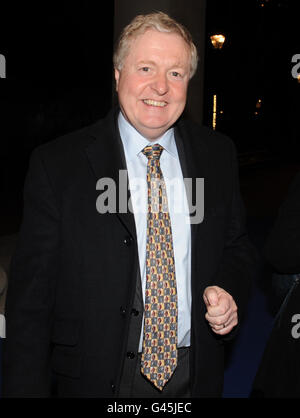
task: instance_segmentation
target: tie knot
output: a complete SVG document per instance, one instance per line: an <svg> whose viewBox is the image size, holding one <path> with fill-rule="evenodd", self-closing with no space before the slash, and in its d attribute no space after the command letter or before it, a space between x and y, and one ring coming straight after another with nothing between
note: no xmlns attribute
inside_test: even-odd
<svg viewBox="0 0 300 418"><path fill-rule="evenodd" d="M145 156L150 160L159 160L161 155L164 148L161 145L157 144L153 144L155 145L150 145L145 147L142 151Z"/></svg>

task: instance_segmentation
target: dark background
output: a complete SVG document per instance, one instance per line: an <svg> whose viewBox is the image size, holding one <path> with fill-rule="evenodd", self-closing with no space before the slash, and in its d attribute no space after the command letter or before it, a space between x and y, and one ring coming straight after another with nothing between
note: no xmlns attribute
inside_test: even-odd
<svg viewBox="0 0 300 418"><path fill-rule="evenodd" d="M212 120L212 96L217 93L218 103L217 130L229 135L233 140L237 148L240 167L241 190L249 217L269 218L271 224L285 196L289 185L296 172L300 170L300 140L299 125L300 103L300 82L292 77L291 70L295 64L291 62L293 55L300 53L299 22L300 2L296 0L262 0L228 1L209 0L207 3L204 78L204 123L210 125ZM210 44L210 34L223 33L226 39L222 50L215 50ZM256 106L261 99L260 107Z"/></svg>
<svg viewBox="0 0 300 418"><path fill-rule="evenodd" d="M238 151L241 189L247 212L247 221L250 238L260 253L269 230L273 224L279 207L284 198L291 180L300 168L300 138L299 129L300 83L292 77L292 56L300 53L299 28L299 0L206 0L205 52L201 57L204 62L204 91L197 94L203 94L203 123L211 127L213 95L218 94L217 129L232 138ZM32 2L0 4L0 53L6 56L7 78L0 80L0 238L13 237L12 243L19 229L22 213L22 191L30 153L34 148L63 134L87 125L104 116L111 107L114 87L112 61L114 29L114 1L104 2ZM257 275L246 321L236 346L228 350L224 396L247 396L279 303L272 296L271 272L262 261ZM222 50L214 50L210 41L210 34L223 33L227 37ZM262 106L256 107L260 98Z"/></svg>
<svg viewBox="0 0 300 418"><path fill-rule="evenodd" d="M60 135L89 124L106 114L112 103L112 62L114 19L114 2L90 2L56 3L47 1L42 3L34 2L18 3L1 6L0 53L6 56L7 78L0 80L0 191L1 195L0 220L0 235L17 231L21 214L23 184L29 156L33 148ZM276 161L279 170L281 162L298 165L300 152L298 123L300 83L291 76L292 56L300 51L298 31L299 2L286 0L247 0L240 2L233 0L208 0L207 4L205 38L204 75L204 101L203 122L211 126L212 116L212 96L217 93L218 103L217 129L229 135L235 142L239 155L241 166ZM215 50L210 43L210 34L222 33L227 37L222 50ZM261 108L255 107L261 98Z"/></svg>
<svg viewBox="0 0 300 418"><path fill-rule="evenodd" d="M0 191L1 195L0 220L0 235L18 231L22 207L22 193L24 178L28 165L28 159L32 149L63 134L89 124L104 116L111 106L112 84L112 65L114 2L101 3L101 9L86 2L58 3L44 1L40 3L26 2L0 8L1 23L0 28L0 53L6 56L6 79L0 79Z"/></svg>
<svg viewBox="0 0 300 418"><path fill-rule="evenodd" d="M1 197L0 220L0 235L17 231L21 213L23 184L29 156L33 148L60 135L89 124L106 114L112 103L112 62L114 19L114 2L89 3L82 2L62 3L49 2L1 5L0 53L6 56L7 78L0 80L0 151L0 189ZM204 124L212 125L212 96L217 93L218 103L217 129L229 135L236 144L241 165L277 160L279 166L282 161L298 165L300 152L298 123L300 83L291 76L292 56L300 51L298 36L298 2L285 0L248 0L241 2L233 0L208 0L207 5L205 39L204 76ZM210 43L210 34L222 33L227 37L222 50L215 50ZM261 108L255 107L261 98Z"/></svg>
<svg viewBox="0 0 300 418"><path fill-rule="evenodd" d="M263 1L255 0L238 2L209 0L207 4L207 27L205 69L205 101L208 106L204 106L205 112L205 122L209 123L210 101L210 96L214 91L220 94L220 109L224 111L223 115L219 115L218 129L229 134L233 138L240 153L254 151L263 151L277 155L283 153L289 158L294 157L299 161L299 141L298 118L300 107L299 97L300 85L291 75L291 57L300 51L299 38L299 1L273 0ZM222 51L213 49L209 43L209 35L220 32L227 37ZM259 99L263 101L260 109L256 108L256 104Z"/></svg>

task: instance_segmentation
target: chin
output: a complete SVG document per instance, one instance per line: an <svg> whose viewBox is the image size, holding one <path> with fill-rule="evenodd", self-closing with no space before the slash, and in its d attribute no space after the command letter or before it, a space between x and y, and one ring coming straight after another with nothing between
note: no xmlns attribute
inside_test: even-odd
<svg viewBox="0 0 300 418"><path fill-rule="evenodd" d="M161 137L169 128L169 126L165 128L159 127L160 128L154 127L146 127L148 128L143 127L140 131L141 134L146 138L153 141Z"/></svg>
<svg viewBox="0 0 300 418"><path fill-rule="evenodd" d="M173 123L168 119L157 119L150 118L152 119L144 119L141 124L141 126L145 127L145 129L154 130L167 130Z"/></svg>

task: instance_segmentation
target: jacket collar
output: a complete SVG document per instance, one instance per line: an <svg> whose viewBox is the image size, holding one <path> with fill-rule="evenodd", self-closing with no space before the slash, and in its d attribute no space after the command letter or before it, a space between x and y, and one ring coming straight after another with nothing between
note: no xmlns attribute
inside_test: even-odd
<svg viewBox="0 0 300 418"><path fill-rule="evenodd" d="M118 108L109 112L106 118L100 121L91 127L89 133L95 140L85 150L97 183L98 179L108 178L113 180L116 187L116 214L123 225L131 236L136 240L136 233L134 216L127 208L130 195L128 188L128 179L127 174L120 177L120 173L127 169L124 151L117 124ZM120 212L120 207L122 207Z"/></svg>
<svg viewBox="0 0 300 418"><path fill-rule="evenodd" d="M116 204L117 210L120 206L120 198L124 199L124 195L120 196L120 171L127 170L124 150L118 127L117 119L120 111L119 106L110 111L107 117L93 125L88 132L96 139L86 148L86 153L97 182L100 178L112 178L116 184L117 198ZM180 119L174 127L175 139L184 178L193 179L193 194L191 203L196 201L194 194L196 190L195 183L195 178L205 178L206 167L207 163L207 150L205 145L201 138L201 131L191 125ZM128 210L124 213L117 211L117 215L130 234L136 238L136 233L134 215ZM128 189L128 179L126 175L127 182L125 183L127 203L130 197L130 193ZM190 214L192 209L190 204Z"/></svg>

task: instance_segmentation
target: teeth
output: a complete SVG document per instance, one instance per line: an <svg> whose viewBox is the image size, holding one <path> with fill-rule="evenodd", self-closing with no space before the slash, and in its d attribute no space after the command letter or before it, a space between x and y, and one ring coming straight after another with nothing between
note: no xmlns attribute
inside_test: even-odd
<svg viewBox="0 0 300 418"><path fill-rule="evenodd" d="M166 106L168 104L165 102L160 102L152 100L143 100L144 103L148 105L162 107Z"/></svg>

